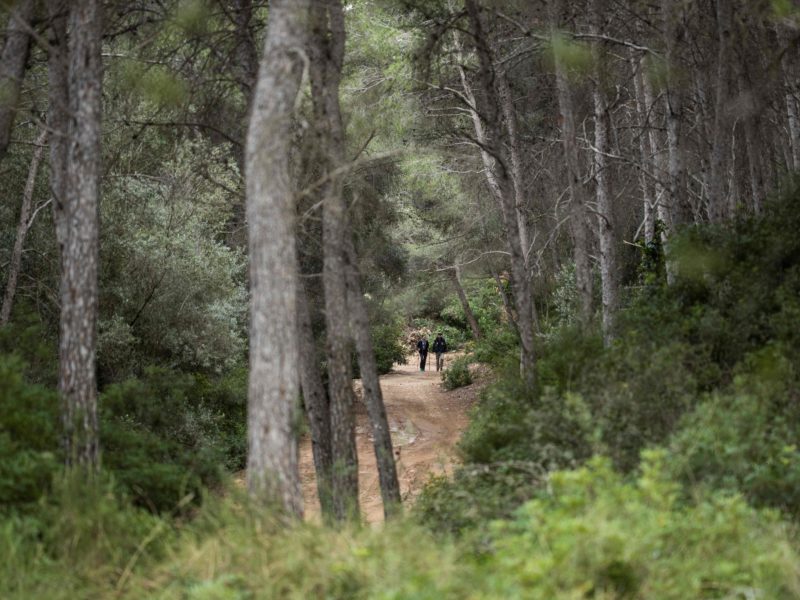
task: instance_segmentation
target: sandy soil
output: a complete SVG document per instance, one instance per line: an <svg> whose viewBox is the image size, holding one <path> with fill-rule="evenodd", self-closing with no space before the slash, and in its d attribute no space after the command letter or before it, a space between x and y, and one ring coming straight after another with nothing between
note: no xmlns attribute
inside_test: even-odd
<svg viewBox="0 0 800 600"><path fill-rule="evenodd" d="M431 475L450 474L457 460L455 446L468 421L468 411L476 399L481 382L449 392L442 389L440 374L430 370L420 372L415 357L410 357L408 364L395 366L395 370L381 377L381 384L393 439L402 495L405 504L411 502ZM370 523L383 522L383 511L369 421L365 407L359 402L357 406L357 446L359 462L360 507L366 521ZM301 444L300 457L300 473L307 519L319 519L319 510L310 439L304 439ZM447 362L455 358L449 354Z"/></svg>

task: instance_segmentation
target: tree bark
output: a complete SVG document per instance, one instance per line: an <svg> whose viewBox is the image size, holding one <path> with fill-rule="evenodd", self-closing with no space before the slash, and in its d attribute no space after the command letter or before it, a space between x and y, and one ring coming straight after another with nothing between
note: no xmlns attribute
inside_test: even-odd
<svg viewBox="0 0 800 600"><path fill-rule="evenodd" d="M517 325L521 344L520 363L521 375L531 386L535 384L535 362L534 311L531 281L526 264L526 250L523 246L523 234L520 230L517 196L511 172L510 161L504 149L504 143L507 137L501 122L502 104L496 85L497 78L491 49L481 19L479 6L475 0L466 0L465 5L472 29L472 34L479 63L478 81L484 96L482 107L477 105L478 98L473 94L464 69L459 68L466 98L470 104L470 111L489 187L500 206L506 237L506 243L510 258L513 281L512 291L517 311Z"/></svg>
<svg viewBox="0 0 800 600"><path fill-rule="evenodd" d="M246 143L246 184L251 286L250 319L250 364L248 402L248 491L259 502L278 502L288 514L302 516L302 498L299 484L297 439L295 426L298 395L297 285L294 188L290 170L291 135L293 118L304 71L309 9L309 0L272 0L270 13Z"/></svg>
<svg viewBox="0 0 800 600"><path fill-rule="evenodd" d="M358 461L355 439L354 393L352 386L351 355L348 307L347 303L350 293L346 267L346 221L348 217L341 179L334 177L323 186L323 283L325 298L327 357L333 463L332 490L335 517L340 520L358 519ZM324 150L326 174L334 173L344 162L344 135L338 95L345 44L344 18L340 0L326 0L313 5L313 38L311 46L311 82L315 121L320 147Z"/></svg>
<svg viewBox="0 0 800 600"><path fill-rule="evenodd" d="M570 225L573 241L573 253L576 276L576 284L580 305L579 319L585 324L591 320L592 312L592 277L589 256L589 240L587 228L585 191L580 168L580 151L578 145L577 134L572 95L565 65L558 52L554 52L554 59L558 103L562 121L562 131L566 170L570 200ZM554 2L552 10L552 34L555 38L559 24L560 2Z"/></svg>
<svg viewBox="0 0 800 600"><path fill-rule="evenodd" d="M101 113L102 109L101 6L99 0L70 4L68 50L69 57L67 77L69 105L66 157L66 194L63 226L66 236L63 254L60 290L61 308L59 351L59 389L62 401L65 456L68 465L90 469L99 468L99 438L97 417L96 338L98 303L99 223L98 219L101 169Z"/></svg>
<svg viewBox="0 0 800 600"><path fill-rule="evenodd" d="M678 72L680 67L678 57L680 46L685 34L680 6L672 0L662 0L667 46L667 71L665 101L667 128L668 156L668 173L669 177L668 192L669 229L667 233L671 233L673 228L685 222L684 195L687 194L685 166L683 158L682 124L684 107L682 86Z"/></svg>
<svg viewBox="0 0 800 600"><path fill-rule="evenodd" d="M363 397L370 419L384 513L387 520L399 514L401 510L401 496L395 461L390 429L379 380L379 376L371 334L367 307L362 290L356 252L349 230L346 237L347 254L348 302L351 318L351 327L356 346L361 376Z"/></svg>
<svg viewBox="0 0 800 600"><path fill-rule="evenodd" d="M632 52L629 59L634 85L634 89L637 118L640 161L640 187L642 191L644 219L644 238L645 244L650 244L654 241L656 218L656 202L657 192L654 191L655 185L652 180L657 176L654 166L654 151L651 147L649 135L649 109L645 101L641 58L637 60Z"/></svg>
<svg viewBox="0 0 800 600"><path fill-rule="evenodd" d="M447 271L458 297L474 339L479 340L483 337L476 318L471 308L467 297L460 281L458 264L455 264L452 269Z"/></svg>
<svg viewBox="0 0 800 600"><path fill-rule="evenodd" d="M666 243L668 234L672 229L672 214L670 210L669 203L664 196L669 194L669 183L666 189L661 182L666 176L669 181L669 168L667 164L668 160L663 149L663 136L660 137L655 127L651 126L648 129L650 145L653 156L654 171L657 178L655 186L656 212L656 219L661 222L661 242ZM645 107L649 115L657 109L656 100L651 81L643 73L642 78L642 90L644 94Z"/></svg>
<svg viewBox="0 0 800 600"><path fill-rule="evenodd" d="M69 212L67 202L67 158L69 118L69 85L68 81L69 55L67 36L67 0L53 0L48 3L49 31L48 74L48 107L47 120L49 149L50 187L54 225L59 257L63 272L63 260L66 247Z"/></svg>
<svg viewBox="0 0 800 600"><path fill-rule="evenodd" d="M19 219L13 248L8 269L9 271L7 283L0 312L0 327L8 324L11 315L22 259L25 240L31 224L31 218L33 207L33 198L36 180L46 141L47 134L45 130L38 136L29 168L28 175L24 189Z"/></svg>
<svg viewBox="0 0 800 600"><path fill-rule="evenodd" d="M516 318L514 311L506 291L506 287L501 278L499 273L494 269L492 269L491 274L498 288L498 292L500 295L509 324L512 329L515 333L518 333Z"/></svg>
<svg viewBox="0 0 800 600"><path fill-rule="evenodd" d="M21 0L12 6L6 33L6 41L0 60L0 161L4 157L7 151L19 100L20 91L29 55L30 45L30 36L28 32L33 17L35 4L34 0Z"/></svg>
<svg viewBox="0 0 800 600"><path fill-rule="evenodd" d="M611 117L605 92L604 56L599 42L594 42L593 49L595 68L595 83L593 91L595 140L595 162L596 196L598 216L598 234L600 249L601 290L602 298L602 327L604 343L609 346L614 338L615 320L619 302L619 282L615 240L614 215L610 185L610 164L607 157L610 153L609 137L611 126ZM602 34L602 16L604 12L601 0L593 0L593 32L597 35Z"/></svg>
<svg viewBox="0 0 800 600"><path fill-rule="evenodd" d="M714 117L708 191L708 209L709 217L712 222L720 222L733 214L733 208L727 200L725 180L727 173L727 159L731 135L726 106L729 100L730 47L732 31L732 11L731 0L715 0L718 27L717 38L718 43L717 64L717 74L715 86Z"/></svg>
<svg viewBox="0 0 800 600"><path fill-rule="evenodd" d="M306 289L299 281L296 298L297 312L298 363L300 371L300 383L312 441L312 451L315 468L318 495L323 519L330 523L334 518L332 488L332 467L333 463L329 406L329 400L320 373L320 366L316 358L316 343L313 333Z"/></svg>

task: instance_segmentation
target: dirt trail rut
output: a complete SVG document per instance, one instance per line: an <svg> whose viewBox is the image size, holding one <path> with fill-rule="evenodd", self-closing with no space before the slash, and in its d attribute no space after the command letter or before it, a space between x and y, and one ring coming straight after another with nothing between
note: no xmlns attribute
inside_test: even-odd
<svg viewBox="0 0 800 600"><path fill-rule="evenodd" d="M395 366L394 370L380 379L392 435L402 496L405 505L412 501L432 474L450 473L457 460L455 446L468 421L468 411L475 400L480 382L449 392L442 389L440 374L429 370L420 373L415 357L410 357L408 364ZM357 447L359 462L359 500L362 513L368 523L377 523L383 521L383 511L369 421L364 405L359 401L357 405ZM307 518L319 519L319 510L310 439L302 440L300 452L300 473Z"/></svg>

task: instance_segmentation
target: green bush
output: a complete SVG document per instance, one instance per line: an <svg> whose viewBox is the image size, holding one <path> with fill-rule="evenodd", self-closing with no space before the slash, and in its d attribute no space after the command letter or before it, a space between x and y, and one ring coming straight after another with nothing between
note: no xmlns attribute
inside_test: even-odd
<svg viewBox="0 0 800 600"><path fill-rule="evenodd" d="M800 383L793 363L780 347L769 347L749 357L744 372L738 375L730 390L715 392L692 413L686 417L670 443L672 472L688 485L700 484L711 488L738 491L756 505L778 508L793 519L800 519L800 407L796 401L800 396Z"/></svg>
<svg viewBox="0 0 800 600"><path fill-rule="evenodd" d="M493 520L512 517L517 508L532 498L535 492L543 482L545 471L535 462L508 461L488 464L471 464L457 468L452 478L444 476L434 477L428 481L413 505L413 516L434 532L457 535L473 531L484 532Z"/></svg>
<svg viewBox="0 0 800 600"><path fill-rule="evenodd" d="M559 395L550 387L540 394L534 393L517 378L509 375L495 385L484 390L477 405L472 411L470 425L459 442L459 448L466 463L486 464L509 461L533 462L548 470L572 467L592 455L595 428L589 408L582 398L576 394Z"/></svg>
<svg viewBox="0 0 800 600"><path fill-rule="evenodd" d="M469 367L470 361L468 356L463 356L453 360L449 366L443 371L441 376L445 389L451 390L470 385L473 381Z"/></svg>
<svg viewBox="0 0 800 600"><path fill-rule="evenodd" d="M13 356L0 356L0 414L3 418L0 433L0 509L21 508L30 508L49 487L53 476L60 469L59 435L58 431L59 419L58 399L55 392L40 385L27 383L23 378L24 362Z"/></svg>
<svg viewBox="0 0 800 600"><path fill-rule="evenodd" d="M642 474L633 481L616 474L607 460L596 459L580 470L555 472L540 480L533 499L519 508L508 520L493 522L481 532L481 538L442 539L403 519L377 530L360 527L327 528L301 523L290 524L249 503L233 489L228 497L201 508L193 519L173 525L158 517L125 505L107 484L58 483L39 521L9 519L0 523L0 598L77 598L254 598L258 597L303 598L543 598L555 600L641 598L665 600L695 598L748 598L791 599L800 596L800 560L789 529L774 512L752 509L738 495L698 493L692 501L683 500L678 485L666 475L663 454L648 453L643 460Z"/></svg>
<svg viewBox="0 0 800 600"><path fill-rule="evenodd" d="M598 458L580 470L554 473L535 500L521 508L515 521L496 524L493 548L484 567L490 578L486 585L499 597L572 598L656 598L661 599L760 597L776 599L797 597L800 592L800 572L787 529L772 513L763 513L751 508L736 495L703 495L690 505L679 502L679 486L666 476L663 454L647 454L643 463L642 476L630 483L614 472L609 462Z"/></svg>
<svg viewBox="0 0 800 600"><path fill-rule="evenodd" d="M398 320L374 323L372 326L372 338L378 370L380 374L385 374L391 371L395 364L405 364L407 359L407 349L403 341L403 326Z"/></svg>
<svg viewBox="0 0 800 600"><path fill-rule="evenodd" d="M496 329L491 332L486 334L482 339L475 343L473 355L475 361L488 364L497 367L502 367L519 361L519 340L517 335L507 327Z"/></svg>
<svg viewBox="0 0 800 600"><path fill-rule="evenodd" d="M213 486L219 483L221 470L224 466L235 467L242 464L243 459L239 454L243 449L245 410L243 381L229 382L216 389L208 380L159 368L149 368L142 378L129 380L109 386L102 395L101 444L104 451L104 464L138 504L160 511L173 509L186 494L200 495L204 486Z"/></svg>

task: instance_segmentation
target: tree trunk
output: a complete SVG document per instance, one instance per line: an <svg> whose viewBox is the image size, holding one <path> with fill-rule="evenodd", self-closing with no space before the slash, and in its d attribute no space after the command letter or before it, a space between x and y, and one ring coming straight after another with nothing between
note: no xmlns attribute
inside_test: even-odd
<svg viewBox="0 0 800 600"><path fill-rule="evenodd" d="M619 302L619 290L614 225L614 215L610 185L610 164L608 158L610 148L609 139L611 127L611 119L604 87L605 81L603 62L605 58L600 43L596 42L593 47L596 80L593 91L595 139L595 162L596 196L598 216L598 234L600 249L600 259L602 306L602 327L604 343L608 346L614 340L615 320ZM600 0L593 0L593 32L599 36L602 32L602 23L603 7Z"/></svg>
<svg viewBox="0 0 800 600"><path fill-rule="evenodd" d="M236 36L236 56L239 62L239 87L247 103L248 111L252 101L252 93L258 74L258 54L256 44L251 30L253 9L252 0L234 0L233 14Z"/></svg>
<svg viewBox="0 0 800 600"><path fill-rule="evenodd" d="M589 259L589 239L587 229L585 192L581 175L579 150L571 90L562 61L556 56L555 62L559 109L561 113L563 143L570 200L570 225L573 241L573 253L576 276L576 284L580 305L579 319L585 324L590 321L592 313L592 284L591 267Z"/></svg>
<svg viewBox="0 0 800 600"><path fill-rule="evenodd" d="M709 217L712 222L720 222L734 213L726 197L727 151L730 145L731 134L727 112L727 104L729 100L730 45L732 21L732 11L731 0L715 0L718 26L717 76L715 86L714 117L708 191L708 207Z"/></svg>
<svg viewBox="0 0 800 600"><path fill-rule="evenodd" d="M332 521L334 516L332 489L332 467L333 463L329 406L329 400L320 375L320 366L316 357L316 345L313 333L306 289L302 282L298 282L296 301L297 306L298 348L298 363L300 371L300 381L304 404L310 428L318 494L323 518L326 522Z"/></svg>
<svg viewBox="0 0 800 600"><path fill-rule="evenodd" d="M514 194L514 207L522 250L526 269L530 270L529 254L531 250L529 240L527 222L525 212L527 205L527 199L525 195L525 179L523 175L523 163L517 129L517 114L513 103L513 99L507 76L504 70L500 69L496 74L496 78L498 90L498 98L503 116L506 125L508 150Z"/></svg>
<svg viewBox="0 0 800 600"><path fill-rule="evenodd" d="M498 292L500 295L509 324L512 329L515 333L518 333L517 323L516 322L516 316L514 313L513 308L506 292L506 287L499 274L495 269L491 269L491 274L498 288Z"/></svg>
<svg viewBox="0 0 800 600"><path fill-rule="evenodd" d="M684 26L681 22L680 7L672 0L662 0L667 41L667 71L665 101L667 128L668 156L668 196L669 226L673 228L685 222L684 197L687 193L685 168L682 151L683 92L678 73L679 68L678 53L685 34Z"/></svg>
<svg viewBox="0 0 800 600"><path fill-rule="evenodd" d="M764 198L766 194L766 188L764 179L763 158L763 146L760 134L760 120L752 100L748 105L743 121L747 154L751 200L751 207L754 214L760 214ZM746 80L745 66L740 64L739 87L740 98L748 98L751 87Z"/></svg>
<svg viewBox="0 0 800 600"><path fill-rule="evenodd" d="M246 184L251 286L250 319L250 364L248 402L248 488L252 497L261 502L278 502L289 514L302 515L302 502L298 470L298 449L295 425L298 396L297 286L294 188L290 168L292 122L303 75L310 0L273 0L270 5L270 14L246 143Z"/></svg>
<svg viewBox="0 0 800 600"><path fill-rule="evenodd" d="M470 329L475 340L480 340L482 336L477 320L471 308L467 297L460 281L458 264L455 264L452 269L447 271L460 302Z"/></svg>
<svg viewBox="0 0 800 600"><path fill-rule="evenodd" d="M795 53L787 51L783 53L781 64L785 91L784 97L786 108L786 114L789 136L790 159L787 164L791 170L800 171L800 107L797 94L799 89ZM779 26L777 37L781 46L787 48L791 46L790 34L785 28Z"/></svg>
<svg viewBox="0 0 800 600"><path fill-rule="evenodd" d="M0 309L0 327L8 324L12 310L22 258L25 241L31 222L35 184L46 141L47 134L44 130L38 137L31 161L27 178L23 193L23 197L13 250L10 258L8 279L2 305Z"/></svg>
<svg viewBox="0 0 800 600"><path fill-rule="evenodd" d="M390 429L382 394L369 323L367 307L362 291L356 253L349 230L346 239L347 251L348 305L350 310L352 331L356 345L361 376L363 397L369 415L373 437L373 441L385 518L388 519L399 514L401 510L401 495L397 475Z"/></svg>
<svg viewBox="0 0 800 600"><path fill-rule="evenodd" d="M323 285L325 293L325 305L328 377L333 461L333 474L332 481L334 512L337 520L358 519L358 461L355 439L354 393L352 386L351 355L348 308L349 284L346 275L346 221L348 217L341 179L335 177L323 186L322 222L323 226ZM339 102L339 88L345 41L344 20L340 0L326 0L313 5L313 38L311 46L311 85L315 119L320 148L324 149L326 174L331 174L344 163L344 135Z"/></svg>
<svg viewBox="0 0 800 600"><path fill-rule="evenodd" d="M664 196L669 194L669 182L666 189L662 183L665 177L669 180L669 169L663 146L663 137L659 141L659 134L655 127L649 126L648 131L651 150L653 154L653 161L656 178L655 190L656 210L656 219L661 222L661 238L662 244L666 243L668 234L672 229L672 215L669 205L669 201ZM649 115L656 111L656 100L651 81L646 75L642 74L642 90L644 94L645 107Z"/></svg>
<svg viewBox="0 0 800 600"><path fill-rule="evenodd" d="M49 31L48 76L48 102L47 125L49 132L48 140L49 144L50 190L53 201L52 207L58 251L62 272L64 254L66 250L67 230L69 215L67 200L67 156L69 120L68 46L67 37L67 0L54 0L48 3Z"/></svg>
<svg viewBox="0 0 800 600"><path fill-rule="evenodd" d="M535 382L534 313L531 282L525 259L527 249L523 247L523 234L520 230L517 199L513 179L509 177L511 162L505 154L504 143L507 137L501 123L502 105L496 85L496 74L491 49L481 21L480 11L475 0L466 0L465 5L472 27L472 35L479 61L478 79L484 96L484 105L479 108L477 104L478 98L472 92L464 68L460 69L465 95L470 103L470 111L477 139L481 147L481 154L489 186L500 206L506 237L506 243L510 258L513 281L513 296L517 311L517 325L520 337L521 353L520 365L522 377L532 386Z"/></svg>
<svg viewBox="0 0 800 600"><path fill-rule="evenodd" d="M654 167L654 151L651 147L648 132L650 128L649 123L649 109L646 104L643 84L642 61L636 59L632 51L629 59L634 85L634 91L637 114L637 118L640 161L640 186L643 198L644 226L644 238L645 244L650 244L654 241L656 216L656 200L657 194L654 190L656 184L651 180L658 176Z"/></svg>
<svg viewBox="0 0 800 600"><path fill-rule="evenodd" d="M6 34L6 40L0 60L0 121L0 161L4 157L7 151L19 100L20 91L30 50L30 36L28 32L33 15L35 4L34 0L21 0L15 4L12 4Z"/></svg>
<svg viewBox="0 0 800 600"><path fill-rule="evenodd" d="M65 221L66 238L62 260L61 286L61 314L59 352L59 390L62 397L65 456L68 465L92 469L99 468L99 440L97 416L96 343L98 303L99 223L98 219L101 169L101 113L102 109L101 6L99 0L70 4L68 47L69 51L68 76L69 120L67 134Z"/></svg>

